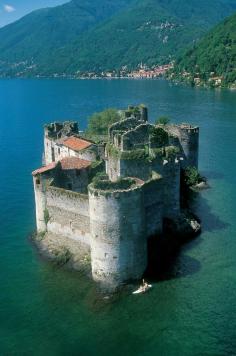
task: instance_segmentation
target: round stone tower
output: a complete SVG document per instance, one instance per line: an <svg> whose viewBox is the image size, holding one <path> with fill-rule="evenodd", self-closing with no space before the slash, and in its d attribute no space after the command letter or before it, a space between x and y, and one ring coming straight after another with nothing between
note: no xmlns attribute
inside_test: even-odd
<svg viewBox="0 0 236 356"><path fill-rule="evenodd" d="M137 182L125 189L119 189L116 185L119 183L113 183L108 181L109 188L89 186L90 225L91 237L91 254L92 274L95 281L100 282L106 287L114 288L119 285L124 281L137 279L141 278L146 268L147 262L147 241L145 229L145 218L141 184Z"/></svg>

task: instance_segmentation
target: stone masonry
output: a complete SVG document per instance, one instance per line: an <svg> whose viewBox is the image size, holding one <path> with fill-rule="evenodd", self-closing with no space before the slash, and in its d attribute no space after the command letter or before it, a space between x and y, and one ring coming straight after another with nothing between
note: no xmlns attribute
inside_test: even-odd
<svg viewBox="0 0 236 356"><path fill-rule="evenodd" d="M71 258L78 264L86 257L91 265L93 279L113 289L128 280L135 280L141 278L147 266L147 245L149 237L163 233L163 219L178 220L181 215L180 202L180 170L189 166L198 166L198 151L199 129L186 124L176 125L153 125L148 122L148 112L145 106L138 107L130 107L125 111L120 111L121 120L109 127L107 141L102 152L95 143L80 136L77 122L54 123L45 126L44 143L44 165L33 172L33 178L35 197L37 232L43 247L49 250L63 248L69 251Z"/></svg>

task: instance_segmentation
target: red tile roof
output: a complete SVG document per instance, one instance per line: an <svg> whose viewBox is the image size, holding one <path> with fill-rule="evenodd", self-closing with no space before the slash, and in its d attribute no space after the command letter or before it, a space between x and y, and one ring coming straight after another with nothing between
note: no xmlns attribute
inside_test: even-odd
<svg viewBox="0 0 236 356"><path fill-rule="evenodd" d="M67 158L63 158L60 162L62 171L63 170L75 169L79 170L84 168L88 168L91 164L92 162L75 157L65 157ZM44 173L53 169L57 166L59 162L53 162L45 166L44 166L32 172L32 175L35 176L35 175Z"/></svg>
<svg viewBox="0 0 236 356"><path fill-rule="evenodd" d="M44 166L32 172L32 175L35 175L43 173L51 170L55 168L57 164L57 162L53 162L51 163L46 166Z"/></svg>
<svg viewBox="0 0 236 356"><path fill-rule="evenodd" d="M76 157L67 157L65 158L64 158L60 161L62 169L64 170L71 169L76 169L78 170L84 168L88 168L91 164L91 162L86 160L81 159Z"/></svg>
<svg viewBox="0 0 236 356"><path fill-rule="evenodd" d="M71 136L63 141L63 145L75 151L79 151L87 148L91 146L92 144L92 143L84 139L79 138L74 136Z"/></svg>

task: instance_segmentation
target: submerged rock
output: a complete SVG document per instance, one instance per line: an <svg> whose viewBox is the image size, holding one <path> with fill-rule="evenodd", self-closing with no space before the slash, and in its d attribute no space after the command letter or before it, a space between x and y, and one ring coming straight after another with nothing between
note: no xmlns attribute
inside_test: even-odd
<svg viewBox="0 0 236 356"><path fill-rule="evenodd" d="M209 184L205 181L201 181L200 183L196 184L193 188L193 189L198 191L207 189L209 188Z"/></svg>
<svg viewBox="0 0 236 356"><path fill-rule="evenodd" d="M177 236L182 240L188 239L197 236L201 231L201 227L200 222L197 220L198 219L188 212L186 212L181 214L178 218L172 220L168 219L165 219L164 226L166 233Z"/></svg>

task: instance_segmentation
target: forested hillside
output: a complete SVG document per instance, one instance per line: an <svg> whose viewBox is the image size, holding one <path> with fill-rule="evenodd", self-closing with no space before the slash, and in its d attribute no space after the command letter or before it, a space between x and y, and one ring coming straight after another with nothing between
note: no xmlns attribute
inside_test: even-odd
<svg viewBox="0 0 236 356"><path fill-rule="evenodd" d="M217 22L236 10L236 2L231 0L101 0L73 0L67 4L53 8L35 11L16 22L0 29L0 75L10 76L45 75L73 75L81 71L97 71L113 69L118 69L126 65L131 68L136 67L138 63L142 62L148 65L167 63L176 58L186 46L190 45L197 41Z"/></svg>
<svg viewBox="0 0 236 356"><path fill-rule="evenodd" d="M174 78L196 85L206 84L210 86L229 86L236 85L236 14L225 20L208 33L198 44L186 51L186 53L177 60L174 68L170 75Z"/></svg>

